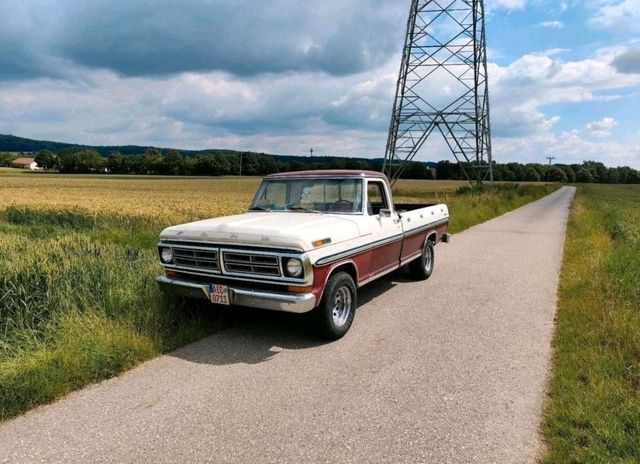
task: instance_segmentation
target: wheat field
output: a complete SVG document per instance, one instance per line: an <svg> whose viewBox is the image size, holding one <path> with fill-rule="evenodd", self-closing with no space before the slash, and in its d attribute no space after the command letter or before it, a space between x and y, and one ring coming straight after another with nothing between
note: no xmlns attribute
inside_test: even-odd
<svg viewBox="0 0 640 464"><path fill-rule="evenodd" d="M0 210L11 206L53 209L80 209L92 214L130 215L154 220L160 223L173 223L239 213L245 211L262 179L255 177L229 177L213 178L191 177L128 176L32 174L21 171L10 173L6 170L0 173ZM400 195L397 199L402 202L421 201L430 195L434 201L445 192L452 192L468 183L461 181L425 181L403 180L396 185Z"/></svg>

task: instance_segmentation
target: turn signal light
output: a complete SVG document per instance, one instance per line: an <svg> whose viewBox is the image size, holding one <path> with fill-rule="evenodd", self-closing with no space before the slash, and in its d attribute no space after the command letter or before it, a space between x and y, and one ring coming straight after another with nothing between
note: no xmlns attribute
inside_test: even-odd
<svg viewBox="0 0 640 464"><path fill-rule="evenodd" d="M312 245L317 248L331 243L331 238L324 238L326 239L317 240L312 242Z"/></svg>
<svg viewBox="0 0 640 464"><path fill-rule="evenodd" d="M287 289L289 293L307 293L311 292L312 287L304 287L292 286L288 286Z"/></svg>
<svg viewBox="0 0 640 464"><path fill-rule="evenodd" d="M166 277L174 277L172 278L178 277L178 273L174 271L170 270L165 270L165 273Z"/></svg>

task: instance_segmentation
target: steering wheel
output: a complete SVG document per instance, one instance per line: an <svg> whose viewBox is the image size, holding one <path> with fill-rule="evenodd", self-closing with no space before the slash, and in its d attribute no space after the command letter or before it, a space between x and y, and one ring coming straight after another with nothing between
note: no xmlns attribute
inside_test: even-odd
<svg viewBox="0 0 640 464"><path fill-rule="evenodd" d="M334 207L341 210L349 209L347 210L353 210L354 202L347 200L343 199L335 201L331 204L331 208L333 211Z"/></svg>

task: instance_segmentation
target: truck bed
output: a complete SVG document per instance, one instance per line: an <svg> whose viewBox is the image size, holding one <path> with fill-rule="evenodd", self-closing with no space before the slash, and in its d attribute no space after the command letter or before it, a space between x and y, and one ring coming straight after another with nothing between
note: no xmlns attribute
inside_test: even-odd
<svg viewBox="0 0 640 464"><path fill-rule="evenodd" d="M419 209L426 208L434 206L437 206L437 204L394 204L395 210L396 212L400 213L412 211Z"/></svg>

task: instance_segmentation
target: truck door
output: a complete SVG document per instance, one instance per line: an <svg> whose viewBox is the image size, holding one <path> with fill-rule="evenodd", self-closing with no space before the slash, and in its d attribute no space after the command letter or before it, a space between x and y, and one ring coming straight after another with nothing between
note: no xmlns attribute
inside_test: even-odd
<svg viewBox="0 0 640 464"><path fill-rule="evenodd" d="M402 247L403 234L400 220L391 203L391 197L383 180L367 180L367 208L374 246L372 250L368 276L373 276L398 266Z"/></svg>

